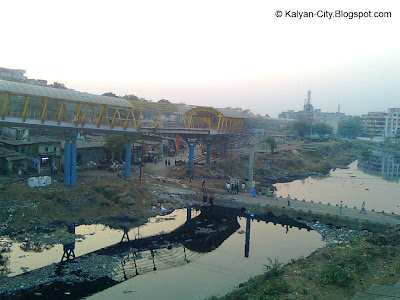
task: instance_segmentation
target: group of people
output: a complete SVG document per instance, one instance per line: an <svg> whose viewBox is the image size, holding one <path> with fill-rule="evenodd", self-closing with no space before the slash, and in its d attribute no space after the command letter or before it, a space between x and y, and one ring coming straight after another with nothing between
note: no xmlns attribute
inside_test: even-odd
<svg viewBox="0 0 400 300"><path fill-rule="evenodd" d="M365 203L364 201L361 206L360 214L361 213L362 213L366 214ZM340 216L342 214L343 206L343 201L340 201L339 208L339 212Z"/></svg>
<svg viewBox="0 0 400 300"><path fill-rule="evenodd" d="M239 187L239 183L234 183L230 184L229 182L226 182L225 186L228 193L233 194L238 194L240 190Z"/></svg>

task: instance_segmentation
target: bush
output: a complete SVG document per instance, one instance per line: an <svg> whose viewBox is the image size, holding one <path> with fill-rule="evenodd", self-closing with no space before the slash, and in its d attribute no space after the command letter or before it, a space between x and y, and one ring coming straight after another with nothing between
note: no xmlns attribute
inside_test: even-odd
<svg viewBox="0 0 400 300"><path fill-rule="evenodd" d="M320 284L327 285L335 285L341 287L347 287L351 286L352 282L352 279L350 275L343 269L337 266L328 266L328 267L324 269L318 274L319 282Z"/></svg>
<svg viewBox="0 0 400 300"><path fill-rule="evenodd" d="M279 263L278 259L275 259L273 262L271 258L268 258L268 262L269 263L265 264L266 271L265 275L265 279L269 279L276 278L283 274L282 264L280 263Z"/></svg>

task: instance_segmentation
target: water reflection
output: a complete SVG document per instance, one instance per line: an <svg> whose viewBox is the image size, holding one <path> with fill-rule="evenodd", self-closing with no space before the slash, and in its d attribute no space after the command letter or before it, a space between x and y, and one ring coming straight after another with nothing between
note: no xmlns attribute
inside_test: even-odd
<svg viewBox="0 0 400 300"><path fill-rule="evenodd" d="M359 163L360 169L366 172L374 174L381 175L385 180L399 182L400 164L400 157L394 155L390 153L381 151L377 151L373 150L371 156L368 161L364 161Z"/></svg>
<svg viewBox="0 0 400 300"><path fill-rule="evenodd" d="M75 258L75 251L74 253L75 247L75 238L73 242L63 244L63 256L62 254L61 262L70 260ZM75 234L75 226L71 226L73 225L69 226L68 227L68 233L73 234Z"/></svg>
<svg viewBox="0 0 400 300"><path fill-rule="evenodd" d="M112 298L125 299L131 299L134 292L134 299L204 299L213 295L222 295L228 292L236 286L254 276L262 273L269 258L278 258L279 262L285 263L295 258L308 255L316 249L325 245L320 235L303 224L287 218L281 218L271 215L267 216L251 215L245 213L233 214L225 211L220 214L220 219L231 219L230 223L236 228L235 222L239 224L239 228L221 242L217 242L213 251L200 253L188 248L183 245L173 251L178 251L181 263L184 258L182 252L187 254L190 263L182 263L179 268L170 268L158 273L159 268L156 249L155 257L157 272L148 272L146 276L136 276L95 295L89 298L98 299L108 299ZM148 250L147 253L148 267L151 268L152 259ZM191 255L197 255L195 259L191 259ZM212 240L212 236L203 240ZM205 233L208 227L203 227ZM289 228L299 228L293 231ZM207 219L206 215L202 216Z"/></svg>
<svg viewBox="0 0 400 300"><path fill-rule="evenodd" d="M365 202L367 211L370 210L390 212L400 214L399 199L400 185L398 181L392 181L386 180L379 174L366 173L366 170L358 167L359 162L355 161L348 166L348 168L331 170L328 177L316 178L311 177L301 180L296 180L292 182L275 184L277 191L277 196L296 198L301 200L319 202L332 205L340 205L340 201L343 201L343 206L354 207L360 210L363 202Z"/></svg>
<svg viewBox="0 0 400 300"><path fill-rule="evenodd" d="M253 264L253 259L258 260L261 252L265 247L260 248L257 244L265 241L268 235L268 249L275 246L281 248L281 243L274 242L274 235L265 231L260 231L261 228L267 228L268 223L273 223L275 227L287 230L284 236L288 236L289 227L295 226L300 229L305 228L309 230L307 226L287 218L280 218L271 214L267 216L249 215L245 213L238 214L234 211L213 209L207 209L192 219L190 214L186 211L186 223L171 232L143 238L129 239L129 226L120 233L119 238L123 241L88 254L75 257L75 251L79 251L80 243L75 250L75 242L63 244L63 252L61 263L52 265L12 278L7 278L8 281L24 279L26 286L37 285L36 278L42 278L46 276L47 286L55 281L63 281L63 278L68 278L68 283L65 287L56 286L59 292L65 289L73 298L84 297L91 293L134 278L147 273L159 273L160 270L173 269L180 266L191 265L204 257L206 253L217 253L221 264L218 272L227 268L231 268L242 276L247 274L244 268L226 260L238 246L245 247L245 254L239 255L246 259L250 268ZM233 247L226 248L223 244L237 234L240 227L244 225L241 219L245 219L246 229L244 239L242 234L240 244ZM253 241L255 249L252 261L250 261L250 231L254 232ZM54 296L51 289L46 292L39 286L34 290L45 296ZM303 251L298 252L301 247L287 247L298 254L289 254L290 258L298 257ZM88 284L83 290L74 286L82 284L82 280L88 280ZM92 282L108 278L101 285L97 284L90 287ZM71 227L67 229L71 234L76 232L76 227ZM299 236L299 243L304 243L304 237ZM213 261L212 255L208 261L207 265ZM25 291L25 296L29 296L31 291ZM185 276L179 278L172 278L176 280L183 280ZM309 248L314 249L309 243L305 243ZM260 263L256 263L258 271ZM321 243L319 237L317 245ZM199 270L195 272L203 273ZM259 226L263 223L264 227Z"/></svg>

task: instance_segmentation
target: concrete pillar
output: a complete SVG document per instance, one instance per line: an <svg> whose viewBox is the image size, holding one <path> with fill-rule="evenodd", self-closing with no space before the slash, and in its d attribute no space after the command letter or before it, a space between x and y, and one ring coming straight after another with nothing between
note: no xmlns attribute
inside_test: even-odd
<svg viewBox="0 0 400 300"><path fill-rule="evenodd" d="M128 139L125 150L125 179L131 178L130 172L131 168L131 141L132 140Z"/></svg>
<svg viewBox="0 0 400 300"><path fill-rule="evenodd" d="M211 160L211 143L207 143L206 145L207 147L206 152L207 150L206 157L206 164L210 164Z"/></svg>
<svg viewBox="0 0 400 300"><path fill-rule="evenodd" d="M66 135L66 141L64 151L64 183L65 185L76 186L76 169L77 155L76 136L76 132L71 132Z"/></svg>
<svg viewBox="0 0 400 300"><path fill-rule="evenodd" d="M246 219L246 226L245 243L245 257L247 258L249 257L250 243L250 230L251 218L249 217L247 218Z"/></svg>
<svg viewBox="0 0 400 300"><path fill-rule="evenodd" d="M71 143L69 135L66 139L66 141L64 149L64 184L67 185L71 185L71 172L70 174L71 168Z"/></svg>
<svg viewBox="0 0 400 300"><path fill-rule="evenodd" d="M185 138L187 144L189 148L189 170L191 170L191 172L194 168L194 152L195 148L199 141L199 139L191 139Z"/></svg>
<svg viewBox="0 0 400 300"><path fill-rule="evenodd" d="M254 187L254 178L253 174L254 164L254 148L250 148L249 155L249 183L248 190L251 191Z"/></svg>
<svg viewBox="0 0 400 300"><path fill-rule="evenodd" d="M194 153L195 145L193 144L189 144L189 170L193 170L194 168Z"/></svg>
<svg viewBox="0 0 400 300"><path fill-rule="evenodd" d="M70 170L71 176L71 180L70 185L72 186L76 186L76 174L77 156L77 150L76 139L76 135L74 136L72 136L71 149L71 159L70 164L71 168Z"/></svg>

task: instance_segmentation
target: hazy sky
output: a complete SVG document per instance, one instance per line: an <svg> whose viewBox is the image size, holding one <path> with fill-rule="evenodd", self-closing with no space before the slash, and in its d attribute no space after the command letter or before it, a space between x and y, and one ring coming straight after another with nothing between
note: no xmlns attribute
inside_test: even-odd
<svg viewBox="0 0 400 300"><path fill-rule="evenodd" d="M61 82L76 90L100 94L111 91L119 95L132 94L152 100L167 99L175 102L222 107L243 107L263 115L277 116L281 111L289 109L300 110L309 88L312 92L312 104L324 111L336 111L339 103L343 113L357 115L372 111L382 111L390 107L400 107L400 4L399 0L363 1L248 1L189 1L164 0L158 1L102 1L74 0L46 1L1 1L1 24L0 67L25 69L27 77ZM299 19L284 16L287 10L294 11L373 11L391 12L391 18L365 18L361 19L312 17ZM284 12L280 19L274 14L278 9Z"/></svg>

